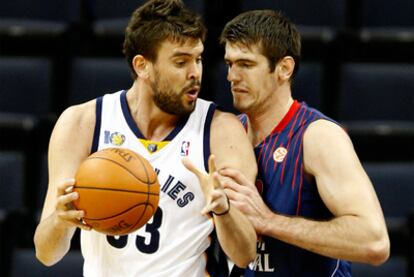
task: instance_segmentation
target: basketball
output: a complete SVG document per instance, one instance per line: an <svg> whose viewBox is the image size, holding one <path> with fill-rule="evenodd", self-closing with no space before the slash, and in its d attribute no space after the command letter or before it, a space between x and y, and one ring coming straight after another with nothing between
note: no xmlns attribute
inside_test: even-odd
<svg viewBox="0 0 414 277"><path fill-rule="evenodd" d="M158 206L160 189L156 173L148 161L138 154L128 149L120 148L109 148L94 153L87 158L80 166L75 176L76 181L73 191L77 191L79 195L78 199L73 202L76 209L85 211L84 222L97 231L109 235L124 235L132 232L145 225L155 212Z"/></svg>

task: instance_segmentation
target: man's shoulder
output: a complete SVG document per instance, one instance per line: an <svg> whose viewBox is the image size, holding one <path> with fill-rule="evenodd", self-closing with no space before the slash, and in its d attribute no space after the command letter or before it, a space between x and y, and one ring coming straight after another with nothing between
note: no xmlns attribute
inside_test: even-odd
<svg viewBox="0 0 414 277"><path fill-rule="evenodd" d="M227 122L231 124L236 124L237 122L237 125L241 124L241 123L237 116L232 113L224 111L222 111L218 109L217 108L214 114L213 120Z"/></svg>
<svg viewBox="0 0 414 277"><path fill-rule="evenodd" d="M95 118L96 100L91 100L89 101L84 103L71 106L64 110L62 114L60 115L59 120L64 122L67 124L94 124L95 120Z"/></svg>

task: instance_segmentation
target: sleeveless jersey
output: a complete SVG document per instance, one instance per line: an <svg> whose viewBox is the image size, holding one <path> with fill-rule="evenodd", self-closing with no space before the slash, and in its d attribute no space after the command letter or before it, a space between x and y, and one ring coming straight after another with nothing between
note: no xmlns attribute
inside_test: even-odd
<svg viewBox="0 0 414 277"><path fill-rule="evenodd" d="M321 119L333 121L315 109L309 108L306 104L294 101L288 112L267 138L254 148L259 170L256 184L265 202L274 212L285 215L296 216L320 220L332 219L332 215L320 198L314 181L309 181L305 178L303 166L303 136L306 129L312 122ZM259 239L257 247L257 257L248 267L245 271L245 277L252 276L313 276L317 277L330 276L351 276L350 264L349 262L322 256L272 238L263 236ZM241 115L240 118L245 127L248 125L246 115Z"/></svg>
<svg viewBox="0 0 414 277"><path fill-rule="evenodd" d="M110 147L118 147L128 148L138 153L148 160L157 172L161 188L159 206L156 212L149 222L138 230L128 235L122 236L107 236L94 231L81 231L81 249L85 260L84 267L84 276L89 277L167 276L207 276L206 266L207 260L206 251L210 244L210 233L214 230L213 218L199 214L205 204L204 194L196 176L185 168L180 161L186 155L199 168L206 168L207 159L210 153L209 143L210 125L216 105L198 98L195 110L188 117L181 121L165 140L169 142L161 149L153 153L149 152L145 146L139 140L144 138L131 116L126 99L126 90L106 95L97 99L96 122L92 152Z"/></svg>

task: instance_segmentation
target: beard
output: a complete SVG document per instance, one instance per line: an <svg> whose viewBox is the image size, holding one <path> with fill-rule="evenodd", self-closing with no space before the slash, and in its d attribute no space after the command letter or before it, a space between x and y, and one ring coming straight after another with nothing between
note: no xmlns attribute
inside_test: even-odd
<svg viewBox="0 0 414 277"><path fill-rule="evenodd" d="M182 98L186 91L197 85L200 86L200 81L194 80L187 86L182 89L178 94L171 89L169 89L162 85L163 82L159 79L159 75L157 71L155 75L155 81L151 82L151 86L153 91L153 100L157 107L163 111L169 114L175 115L180 117L190 115L194 110L196 105L196 101L192 101L186 106Z"/></svg>

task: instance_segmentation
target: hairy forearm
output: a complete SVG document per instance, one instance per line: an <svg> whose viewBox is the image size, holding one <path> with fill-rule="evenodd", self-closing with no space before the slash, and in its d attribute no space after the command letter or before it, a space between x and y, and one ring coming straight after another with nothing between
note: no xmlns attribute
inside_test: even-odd
<svg viewBox="0 0 414 277"><path fill-rule="evenodd" d="M74 233L75 228L65 228L59 227L56 223L53 214L40 222L36 230L34 237L34 241L36 252L36 258L44 264L48 266L54 265L56 263L69 251L70 245L70 241Z"/></svg>
<svg viewBox="0 0 414 277"><path fill-rule="evenodd" d="M239 267L245 267L256 257L256 233L253 227L246 217L238 210L232 206L228 214L220 216L214 216L215 226L218 238L221 246L228 257Z"/></svg>
<svg viewBox="0 0 414 277"><path fill-rule="evenodd" d="M285 242L325 256L347 260L355 262L360 262L374 264L381 264L387 259L389 250L389 242L387 236L383 232L380 227L367 226L367 222L356 216L350 215L338 217L328 221L319 221L296 217L289 217L276 214L272 214L271 219L267 220L268 224L263 231L263 234L273 237Z"/></svg>

